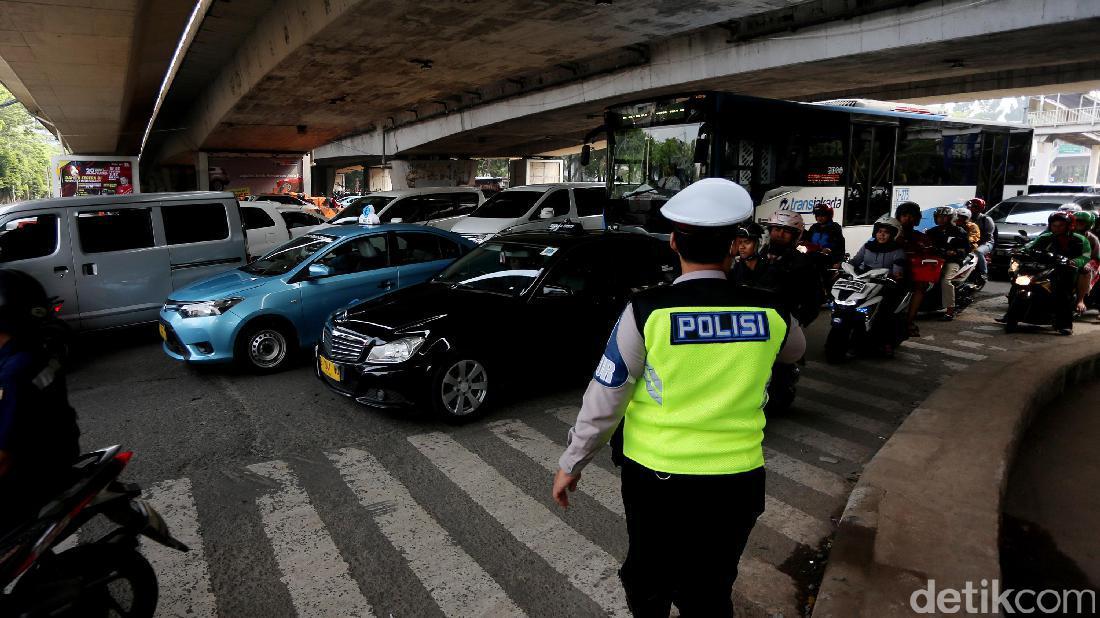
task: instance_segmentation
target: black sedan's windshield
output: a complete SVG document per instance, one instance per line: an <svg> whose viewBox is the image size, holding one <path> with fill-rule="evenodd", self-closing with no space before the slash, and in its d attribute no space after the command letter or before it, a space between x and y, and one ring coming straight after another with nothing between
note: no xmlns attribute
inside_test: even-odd
<svg viewBox="0 0 1100 618"><path fill-rule="evenodd" d="M385 206L396 198L390 196L366 196L354 201L348 206L340 211L326 222L331 224L339 222L342 220L349 219L348 223L354 223L365 210L367 206L371 206L376 214L380 213Z"/></svg>
<svg viewBox="0 0 1100 618"><path fill-rule="evenodd" d="M471 289L519 296L538 278L546 264L557 251L557 247L494 242L490 241L483 244L453 264L435 277L434 281Z"/></svg>
<svg viewBox="0 0 1100 618"><path fill-rule="evenodd" d="M241 270L250 274L264 276L271 276L284 274L302 263L319 250L335 241L335 238L328 235L308 234L288 242L253 262L241 268Z"/></svg>
<svg viewBox="0 0 1100 618"><path fill-rule="evenodd" d="M505 191L495 194L469 215L470 217L491 218L502 218L515 219L525 215L544 193L540 191L518 190L516 191Z"/></svg>

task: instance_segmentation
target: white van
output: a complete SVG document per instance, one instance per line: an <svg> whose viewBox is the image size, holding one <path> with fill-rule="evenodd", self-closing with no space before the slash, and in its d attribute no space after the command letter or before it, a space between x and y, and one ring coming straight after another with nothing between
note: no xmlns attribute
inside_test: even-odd
<svg viewBox="0 0 1100 618"><path fill-rule="evenodd" d="M231 192L188 192L52 198L0 206L0 267L23 271L38 280L59 305L58 314L76 329L89 330L156 321L162 304L172 290L245 263L245 239L237 201Z"/></svg>
<svg viewBox="0 0 1100 618"><path fill-rule="evenodd" d="M335 215L326 223L335 225L356 224L359 217L369 205L378 216L382 223L418 223L449 230L459 220L475 210L485 199L481 191L472 187L431 187L375 192L369 194L353 202Z"/></svg>
<svg viewBox="0 0 1100 618"><path fill-rule="evenodd" d="M600 229L604 227L603 213L606 200L606 189L602 183L558 183L554 184L527 185L509 188L495 194L468 216L455 224L451 230L479 243L504 230L517 231L545 228L551 223L568 219L580 222L585 229Z"/></svg>

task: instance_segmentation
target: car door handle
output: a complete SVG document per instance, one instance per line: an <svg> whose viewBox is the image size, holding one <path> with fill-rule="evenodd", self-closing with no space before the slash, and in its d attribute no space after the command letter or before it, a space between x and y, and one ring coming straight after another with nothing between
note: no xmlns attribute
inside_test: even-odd
<svg viewBox="0 0 1100 618"><path fill-rule="evenodd" d="M396 283L392 280L385 280L380 282L378 286L381 289L392 289Z"/></svg>
<svg viewBox="0 0 1100 618"><path fill-rule="evenodd" d="M98 268L96 263L85 263L82 267L82 272L86 275L94 276L98 274Z"/></svg>
<svg viewBox="0 0 1100 618"><path fill-rule="evenodd" d="M67 274L69 273L69 268L66 266L58 266L53 269L53 272L63 278Z"/></svg>

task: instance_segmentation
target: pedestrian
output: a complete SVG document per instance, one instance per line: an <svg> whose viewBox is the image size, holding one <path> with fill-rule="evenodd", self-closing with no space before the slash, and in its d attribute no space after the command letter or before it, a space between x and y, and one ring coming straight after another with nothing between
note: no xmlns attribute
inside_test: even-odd
<svg viewBox="0 0 1100 618"><path fill-rule="evenodd" d="M614 329L585 396L553 483L552 498L565 509L569 506L569 493L577 488L582 471L624 418L622 488L629 544L626 560L619 572L630 609L637 616L668 616L673 603L683 616L732 616L731 594L739 558L764 504L765 477L762 447L766 390L774 362L797 362L806 347L802 331L771 292L734 286L727 279L735 226L753 216L752 200L744 189L729 180L709 178L694 183L672 197L660 211L674 225L669 244L680 257L683 274L670 285L639 292L626 307Z"/></svg>

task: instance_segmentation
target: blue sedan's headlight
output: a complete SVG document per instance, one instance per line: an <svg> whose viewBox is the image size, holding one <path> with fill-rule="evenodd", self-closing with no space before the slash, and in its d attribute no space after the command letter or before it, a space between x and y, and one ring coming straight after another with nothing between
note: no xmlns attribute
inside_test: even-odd
<svg viewBox="0 0 1100 618"><path fill-rule="evenodd" d="M184 318L207 317L217 316L222 314L229 309L244 300L242 297L231 297L231 298L208 301L199 301L181 304L178 309L179 314Z"/></svg>

